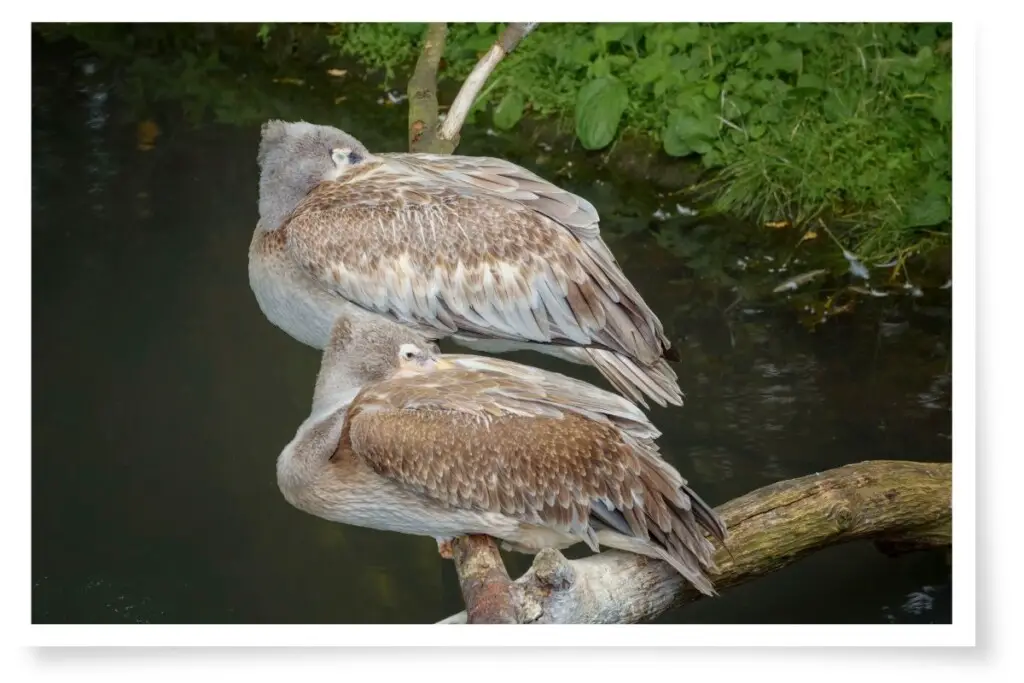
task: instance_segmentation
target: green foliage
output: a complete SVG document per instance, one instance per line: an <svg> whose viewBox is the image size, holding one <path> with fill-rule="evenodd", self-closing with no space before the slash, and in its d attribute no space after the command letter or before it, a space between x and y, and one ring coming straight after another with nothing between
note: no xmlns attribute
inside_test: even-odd
<svg viewBox="0 0 1024 683"><path fill-rule="evenodd" d="M588 82L578 93L575 112L576 133L584 148L592 150L606 147L614 138L623 114L629 102L629 94L626 86L616 78L605 76Z"/></svg>
<svg viewBox="0 0 1024 683"><path fill-rule="evenodd" d="M488 116L496 129L513 130L526 118L554 120L589 150L606 150L623 135L645 139L672 158L696 162L710 172L700 188L709 192L717 209L745 219L764 222L787 220L798 226L820 218L829 221L847 248L870 260L903 256L923 245L948 239L951 210L951 27L947 24L622 24L543 24L499 65L474 105L469 118ZM271 112L284 117L305 107L304 91L286 83L310 79L309 65L346 58L359 62L371 74L383 74L385 88L403 88L418 55L425 24L54 24L38 30L57 35L70 35L107 54L130 60L125 84L148 97L177 98L194 105L197 118L210 108L220 120L251 121ZM440 85L454 90L503 30L502 23L449 24ZM252 62L253 49L265 57Z"/></svg>
<svg viewBox="0 0 1024 683"><path fill-rule="evenodd" d="M385 73L385 86L390 88L398 67L409 67L414 63L419 51L419 45L426 25L421 23L368 23L364 24L335 24L327 38L328 42L343 55L356 57L368 69L382 69Z"/></svg>
<svg viewBox="0 0 1024 683"><path fill-rule="evenodd" d="M525 99L522 93L517 90L509 90L504 96L495 109L494 116L494 122L497 127L503 130L511 129L523 116L525 103Z"/></svg>
<svg viewBox="0 0 1024 683"><path fill-rule="evenodd" d="M946 224L951 216L951 27L947 24L812 24L746 23L734 24L543 24L498 68L476 104L475 111L490 111L495 127L508 131L527 115L574 122L574 132L586 150L604 149L625 132L655 139L668 156L695 158L714 173L714 203L720 209L754 221L789 219L798 225L818 217L840 219L849 226L850 246L867 258L889 258L937 235L922 229ZM399 68L410 69L418 52L420 25L363 24L338 26L334 43L344 53L393 77ZM451 24L442 76L456 81L464 77L504 27L499 24Z"/></svg>

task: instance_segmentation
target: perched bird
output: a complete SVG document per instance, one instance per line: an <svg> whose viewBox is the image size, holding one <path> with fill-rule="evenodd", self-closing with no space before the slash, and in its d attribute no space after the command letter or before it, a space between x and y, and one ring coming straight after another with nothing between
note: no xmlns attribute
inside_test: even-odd
<svg viewBox="0 0 1024 683"><path fill-rule="evenodd" d="M342 315L336 322L322 357L310 414L277 459L277 481L285 500L302 511L332 521L382 530L435 537L441 550L457 535L480 534L502 540L505 548L533 554L544 548L564 548L583 542L597 553L601 545L664 560L706 595L716 594L705 570L714 569L713 544L706 534L724 543L727 531L720 517L689 488L679 472L662 458L655 441L660 434L638 407L619 395L566 376L498 358L439 353L429 340L407 327L388 320Z"/></svg>
<svg viewBox="0 0 1024 683"><path fill-rule="evenodd" d="M260 168L259 219L249 248L249 282L262 311L271 322L302 343L322 349L327 342L333 320L342 312L380 316L407 325L432 340L450 338L464 348L491 353L531 349L597 368L616 389L646 408L645 396L662 406L683 404L676 374L665 360L679 361L658 319L626 277L600 236L598 213L589 202L512 163L495 158L422 154L372 154L357 140L334 127L274 120L264 123L257 159Z"/></svg>

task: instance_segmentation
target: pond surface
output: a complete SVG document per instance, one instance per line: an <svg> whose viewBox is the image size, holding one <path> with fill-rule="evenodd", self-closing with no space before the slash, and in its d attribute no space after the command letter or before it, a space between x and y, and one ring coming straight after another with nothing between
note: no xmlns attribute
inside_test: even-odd
<svg viewBox="0 0 1024 683"><path fill-rule="evenodd" d="M247 285L247 248L256 219L258 122L232 126L210 115L188 123L173 98L139 107L118 67L78 48L39 42L33 49L33 620L38 623L431 623L463 608L452 566L438 556L434 540L330 524L294 510L279 496L274 461L307 412L320 356L265 321ZM679 409L653 409L652 419L663 432L662 449L710 504L716 505L766 484L866 459L951 460L949 291L929 288L921 298L878 298L810 330L773 286L784 278L776 270L787 255L768 252L759 231L725 222L709 223L600 166L598 156L541 149L528 141L489 134L484 122L467 131L460 153L506 156L588 197L598 206L609 245L683 353L678 371L688 404ZM950 569L939 551L888 559L866 542L829 548L782 571L662 616L661 621L720 623L950 622ZM405 148L405 104L380 103L373 88L335 85L337 92L295 90L289 104L312 120L339 125L380 152ZM594 380L589 370L528 353L517 359ZM530 558L509 555L510 572L522 571ZM324 101L334 106L332 120L324 120Z"/></svg>

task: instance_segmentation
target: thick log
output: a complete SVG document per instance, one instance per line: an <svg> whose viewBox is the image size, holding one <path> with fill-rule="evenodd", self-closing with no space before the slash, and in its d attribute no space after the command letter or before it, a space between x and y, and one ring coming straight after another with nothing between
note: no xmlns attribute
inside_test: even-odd
<svg viewBox="0 0 1024 683"><path fill-rule="evenodd" d="M823 547L854 540L873 540L891 550L901 551L948 546L952 544L951 521L952 472L950 464L895 461L867 461L769 485L722 505L718 509L729 529L728 550L722 548L716 556L719 571L711 577L719 591L777 570ZM652 619L669 609L704 597L665 563L618 551L604 552L571 562L555 550L539 552L531 568L509 587L520 623L633 623ZM466 623L465 612L449 617L440 623Z"/></svg>

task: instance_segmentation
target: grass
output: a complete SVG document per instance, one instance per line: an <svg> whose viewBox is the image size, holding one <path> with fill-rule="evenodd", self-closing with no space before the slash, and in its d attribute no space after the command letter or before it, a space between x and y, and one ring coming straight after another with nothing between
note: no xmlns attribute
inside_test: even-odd
<svg viewBox="0 0 1024 683"><path fill-rule="evenodd" d="M819 219L828 221L848 247L867 260L901 258L948 242L951 199L951 25L945 24L561 24L541 25L497 70L473 110L498 129L513 130L525 116L557 119L588 149L609 149L621 135L636 134L657 142L668 156L698 160L711 173L701 186L718 209L754 222L788 220L798 228L809 228ZM416 57L423 24L337 24L327 38L334 49L383 74L389 86L404 77ZM455 81L465 76L502 28L498 24L457 24L450 27L444 76Z"/></svg>

